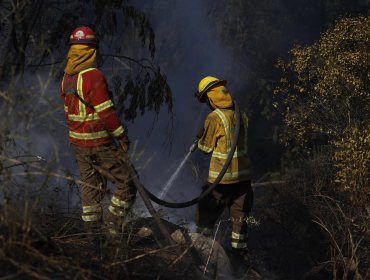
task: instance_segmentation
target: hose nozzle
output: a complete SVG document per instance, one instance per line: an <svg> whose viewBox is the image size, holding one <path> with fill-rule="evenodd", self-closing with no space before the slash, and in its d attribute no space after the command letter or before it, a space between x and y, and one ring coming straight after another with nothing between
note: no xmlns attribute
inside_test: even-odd
<svg viewBox="0 0 370 280"><path fill-rule="evenodd" d="M198 140L199 139L195 140L189 149L190 152L193 152L197 149L198 145Z"/></svg>

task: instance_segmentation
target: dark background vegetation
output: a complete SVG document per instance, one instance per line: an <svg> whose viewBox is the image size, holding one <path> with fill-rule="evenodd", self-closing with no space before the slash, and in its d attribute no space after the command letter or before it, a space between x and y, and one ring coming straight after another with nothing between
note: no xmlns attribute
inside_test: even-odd
<svg viewBox="0 0 370 280"><path fill-rule="evenodd" d="M78 254L57 238L81 231L78 215L78 176L69 149L58 85L63 70L69 34L77 25L89 25L96 31L100 39L98 66L106 73L121 119L129 128L129 135L133 142L131 155L144 182L157 191L174 169L179 159L193 140L207 112L192 96L202 76L211 75L228 80L228 86L234 97L250 117L249 145L253 166L253 182L281 182L255 188L256 196L254 214L262 226L251 231L251 251L265 279L367 279L370 275L369 182L370 132L369 119L370 37L369 0L330 0L198 1L77 1L9 0L0 2L0 85L1 127L0 144L1 193L0 212L0 277L52 278L56 275L74 275L78 278L88 278L98 270L102 279L110 272L109 257L103 267L91 266L83 261L86 256ZM199 193L199 186L205 178L207 162L196 154L171 192L169 198L182 201ZM193 213L191 209L176 214L191 219ZM130 266L129 271L137 271L143 263ZM134 251L122 259L135 257ZM137 212L143 211L139 202ZM45 265L34 265L41 260Z"/></svg>

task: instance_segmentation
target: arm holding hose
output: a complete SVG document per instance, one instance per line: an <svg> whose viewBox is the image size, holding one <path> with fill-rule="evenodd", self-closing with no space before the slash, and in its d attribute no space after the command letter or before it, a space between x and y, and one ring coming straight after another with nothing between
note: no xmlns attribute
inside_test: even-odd
<svg viewBox="0 0 370 280"><path fill-rule="evenodd" d="M203 152L208 154L213 152L214 149L216 145L217 133L217 128L218 124L216 119L214 115L210 114L205 121L205 124L203 129L199 131L197 135L198 141L198 148Z"/></svg>
<svg viewBox="0 0 370 280"><path fill-rule="evenodd" d="M238 139L239 135L240 125L240 113L239 109L238 104L234 102L235 110L236 124L234 134L234 139L231 148L224 165L218 176L212 185L207 188L200 196L188 201L182 202L173 202L165 201L157 197L142 185L139 180L137 174L133 171L132 175L134 182L137 187L141 191L141 195L148 196L151 200L160 205L171 208L184 208L189 207L197 203L211 192L219 183L226 172L230 164L236 149ZM93 166L101 173L108 177L107 178L111 180L109 176L109 172L98 166Z"/></svg>
<svg viewBox="0 0 370 280"><path fill-rule="evenodd" d="M232 159L236 149L239 136L240 126L240 113L238 104L234 101L236 125L234 133L234 137L232 145L224 165L217 178L200 196L188 201L184 202L171 202L160 199L153 194L145 188L146 193L151 200L160 205L171 208L183 208L191 206L197 203L206 196L213 190L214 190L222 179L227 170L230 165Z"/></svg>
<svg viewBox="0 0 370 280"><path fill-rule="evenodd" d="M197 139L195 140L189 149L190 152L194 152L198 147L198 143L200 139L204 134L205 131L204 126L198 133L196 136Z"/></svg>

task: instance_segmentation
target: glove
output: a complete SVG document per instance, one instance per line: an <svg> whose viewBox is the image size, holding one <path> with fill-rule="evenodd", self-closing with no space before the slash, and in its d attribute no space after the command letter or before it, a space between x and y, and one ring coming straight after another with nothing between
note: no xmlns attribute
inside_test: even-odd
<svg viewBox="0 0 370 280"><path fill-rule="evenodd" d="M205 131L204 127L197 133L196 137L198 140L202 137Z"/></svg>
<svg viewBox="0 0 370 280"><path fill-rule="evenodd" d="M196 140L195 140L189 149L190 152L194 152L197 148L198 147L198 143L199 139L198 139Z"/></svg>
<svg viewBox="0 0 370 280"><path fill-rule="evenodd" d="M129 148L130 141L129 140L126 134L123 139L119 140L119 145L123 152L126 153L128 152Z"/></svg>

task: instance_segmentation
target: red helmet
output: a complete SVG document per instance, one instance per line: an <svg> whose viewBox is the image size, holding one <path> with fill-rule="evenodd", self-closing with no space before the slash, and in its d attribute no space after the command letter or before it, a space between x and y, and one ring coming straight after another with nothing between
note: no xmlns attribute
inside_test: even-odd
<svg viewBox="0 0 370 280"><path fill-rule="evenodd" d="M82 27L77 27L72 33L69 40L69 44L87 44L96 45L98 44L98 40L94 33L92 29L88 28L90 27L80 26Z"/></svg>

